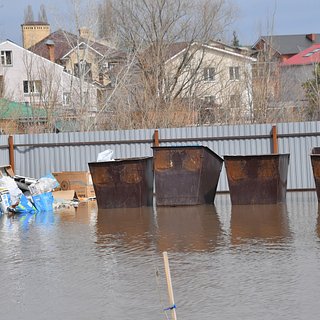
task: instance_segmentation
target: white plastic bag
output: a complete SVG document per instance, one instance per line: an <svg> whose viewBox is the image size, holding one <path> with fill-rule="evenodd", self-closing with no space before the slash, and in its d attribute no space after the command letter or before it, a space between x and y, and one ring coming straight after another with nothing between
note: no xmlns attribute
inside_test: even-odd
<svg viewBox="0 0 320 320"><path fill-rule="evenodd" d="M29 189L31 196L36 195L48 192L52 192L51 191L59 186L59 184L58 182L52 174L45 175L47 176L42 177L35 182L30 185L29 184Z"/></svg>
<svg viewBox="0 0 320 320"><path fill-rule="evenodd" d="M19 188L17 184L14 179L8 176L2 176L0 179L0 187L3 188L7 189L9 191L11 203L13 205L19 203L22 192Z"/></svg>
<svg viewBox="0 0 320 320"><path fill-rule="evenodd" d="M98 154L97 161L98 162L110 161L114 161L113 156L113 150L109 149L106 150Z"/></svg>

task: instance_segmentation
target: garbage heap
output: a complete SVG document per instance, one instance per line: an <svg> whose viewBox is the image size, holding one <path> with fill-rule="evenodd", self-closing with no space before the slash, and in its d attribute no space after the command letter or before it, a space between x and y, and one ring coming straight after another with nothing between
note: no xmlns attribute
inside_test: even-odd
<svg viewBox="0 0 320 320"><path fill-rule="evenodd" d="M6 213L13 213L17 214L26 213L33 213L47 211L53 211L55 208L55 203L53 195L53 191L59 187L59 183L51 173L39 179L30 178L19 176L7 176L0 173L0 215ZM76 200L73 204L76 206Z"/></svg>

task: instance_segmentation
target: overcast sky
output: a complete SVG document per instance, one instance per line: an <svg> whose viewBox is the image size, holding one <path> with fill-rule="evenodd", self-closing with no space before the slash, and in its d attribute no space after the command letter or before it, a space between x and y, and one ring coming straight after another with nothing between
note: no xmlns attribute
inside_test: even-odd
<svg viewBox="0 0 320 320"><path fill-rule="evenodd" d="M320 0L228 0L237 4L239 8L238 19L236 23L231 27L237 32L241 45L251 45L258 39L261 34L273 34L277 35L284 34L297 34L320 33L320 24L319 20L320 4ZM32 5L35 18L37 18L41 3L45 5L49 22L53 28L59 12L66 10L66 4L69 0L0 0L0 40L9 39L21 45L21 25L23 22L25 9L29 4Z"/></svg>

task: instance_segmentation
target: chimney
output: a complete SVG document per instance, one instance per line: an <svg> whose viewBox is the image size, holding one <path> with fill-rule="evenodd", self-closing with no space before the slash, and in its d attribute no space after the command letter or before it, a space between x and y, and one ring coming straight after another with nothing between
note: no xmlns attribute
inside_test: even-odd
<svg viewBox="0 0 320 320"><path fill-rule="evenodd" d="M49 56L49 60L52 62L55 62L55 53L54 42L51 40L47 40L46 43L45 43L48 49Z"/></svg>
<svg viewBox="0 0 320 320"><path fill-rule="evenodd" d="M79 29L79 36L87 40L95 41L93 32L88 28L84 27L83 27Z"/></svg>
<svg viewBox="0 0 320 320"><path fill-rule="evenodd" d="M307 39L313 42L317 41L316 40L316 34L312 33L313 34L307 34L306 37Z"/></svg>

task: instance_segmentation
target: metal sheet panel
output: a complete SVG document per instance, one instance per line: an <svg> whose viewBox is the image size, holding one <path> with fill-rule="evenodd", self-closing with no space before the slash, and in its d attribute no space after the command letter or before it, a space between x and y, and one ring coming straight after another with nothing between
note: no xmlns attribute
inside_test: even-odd
<svg viewBox="0 0 320 320"><path fill-rule="evenodd" d="M233 205L262 204L269 204L284 203L286 199L287 183L287 176L290 154L270 154L268 155L256 155L234 156L225 156L225 163L229 185L231 201Z"/></svg>
<svg viewBox="0 0 320 320"><path fill-rule="evenodd" d="M176 146L172 147L154 147L153 149L156 203L160 206L194 205L205 204L212 204L215 198L217 186L223 162L223 159L207 147L201 146Z"/></svg>
<svg viewBox="0 0 320 320"><path fill-rule="evenodd" d="M106 131L79 133L61 133L22 135L14 135L15 149L14 153L16 174L37 178L54 171L88 171L88 163L96 160L98 153L108 149L113 149L115 158L124 158L152 156L153 137L154 129ZM175 128L168 128L158 129L161 146L201 145L206 146L221 157L228 155L241 155L270 154L272 150L272 140L271 136L272 124L250 124L246 125L233 125ZM311 165L310 154L313 147L320 146L320 121L314 122L286 123L277 123L278 141L278 153L290 153L290 164L288 170L288 190L295 189L315 189ZM0 136L1 165L7 165L9 161L8 136ZM229 189L224 165L220 175L217 191L228 191Z"/></svg>
<svg viewBox="0 0 320 320"><path fill-rule="evenodd" d="M103 162L90 162L89 167L92 178L94 188L99 209L118 208L134 208L152 205L152 198L153 194L152 189L153 185L152 158L148 157L149 158L134 158Z"/></svg>

